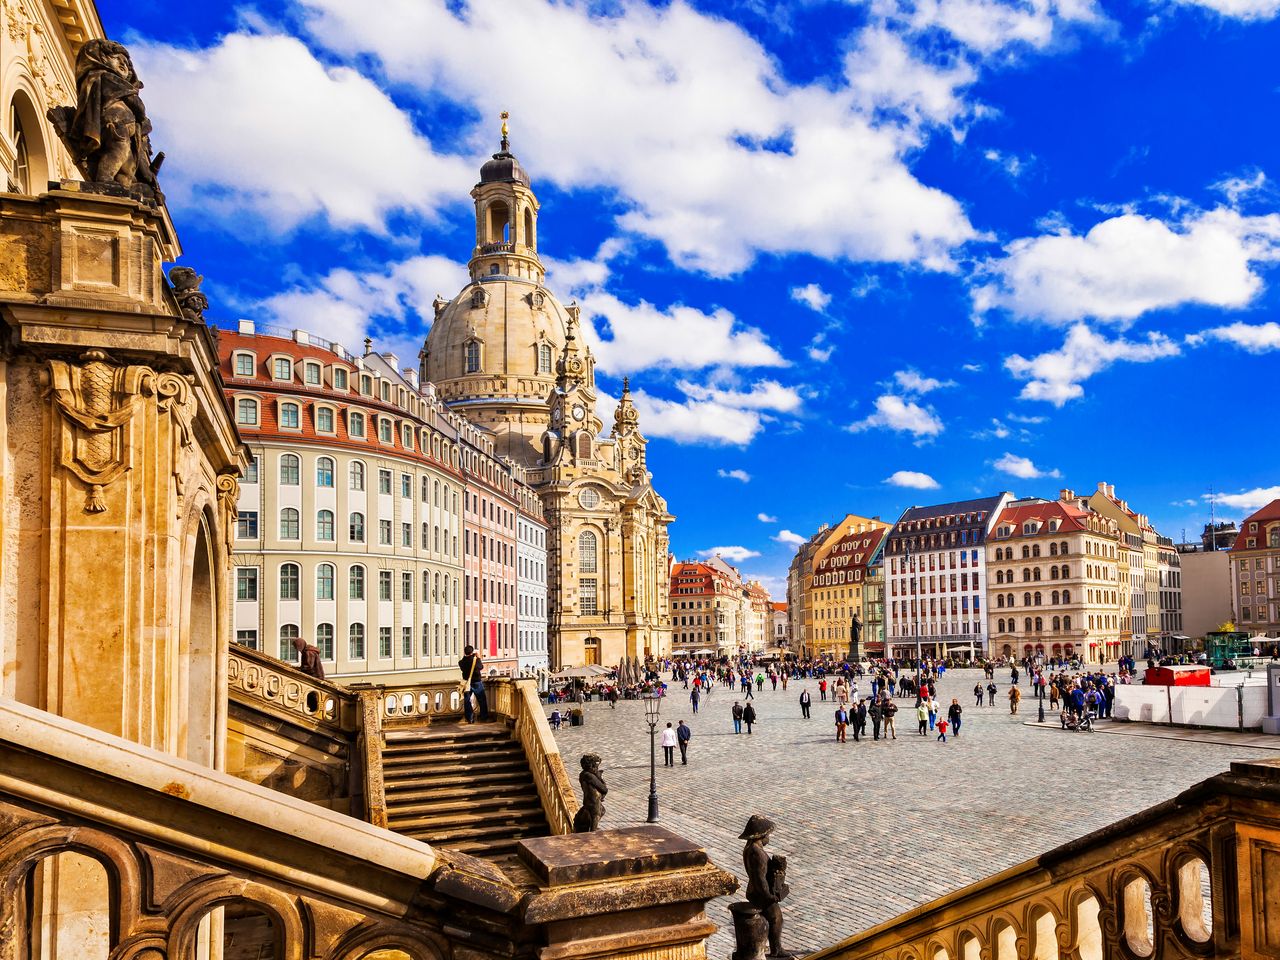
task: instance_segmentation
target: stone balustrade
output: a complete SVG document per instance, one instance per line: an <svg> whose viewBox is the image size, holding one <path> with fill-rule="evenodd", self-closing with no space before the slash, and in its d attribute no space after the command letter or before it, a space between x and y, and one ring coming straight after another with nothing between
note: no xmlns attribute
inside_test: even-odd
<svg viewBox="0 0 1280 960"><path fill-rule="evenodd" d="M616 960L696 960L705 956L705 938L716 928L705 916L705 903L736 888L735 878L711 864L700 847L654 825L536 839L520 845L525 872L513 878L490 863L418 842L310 803L15 702L0 699L0 960L46 956L63 960L179 960L226 955L223 944L282 960L559 960L606 957Z"/></svg>
<svg viewBox="0 0 1280 960"><path fill-rule="evenodd" d="M354 733L357 717L357 699L351 691L339 685L310 677L294 667L266 654L236 644L228 651L227 672L229 694L233 700L261 708L307 726L327 729L333 733Z"/></svg>
<svg viewBox="0 0 1280 960"><path fill-rule="evenodd" d="M1231 771L1192 787L1178 797L912 911L810 956L807 960L1137 960L1141 958L1238 958L1256 960L1280 958L1280 759L1232 764ZM929 869L945 878L945 864L930 864Z"/></svg>

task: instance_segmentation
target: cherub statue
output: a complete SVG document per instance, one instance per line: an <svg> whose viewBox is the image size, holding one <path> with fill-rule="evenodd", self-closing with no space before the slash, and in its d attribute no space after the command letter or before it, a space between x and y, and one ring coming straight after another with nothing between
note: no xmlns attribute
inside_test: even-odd
<svg viewBox="0 0 1280 960"><path fill-rule="evenodd" d="M600 771L601 758L593 753L581 756L581 770L579 778L583 793L582 805L575 816L573 827L575 833L591 832L597 829L605 811L602 801L608 790Z"/></svg>
<svg viewBox="0 0 1280 960"><path fill-rule="evenodd" d="M94 37L81 47L76 60L77 101L75 107L63 106L49 108L47 115L85 179L91 183L116 184L131 192L163 201L155 176L163 160L163 153L152 159L149 137L152 127L138 93L144 85L138 80L129 53L122 44Z"/></svg>

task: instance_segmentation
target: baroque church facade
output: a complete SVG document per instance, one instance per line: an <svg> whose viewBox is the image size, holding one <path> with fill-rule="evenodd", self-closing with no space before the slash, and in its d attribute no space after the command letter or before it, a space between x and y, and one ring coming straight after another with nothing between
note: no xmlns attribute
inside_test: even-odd
<svg viewBox="0 0 1280 960"><path fill-rule="evenodd" d="M674 518L653 485L646 463L646 443L626 383L609 428L598 409L594 358L583 336L577 305L564 305L547 289L537 241L539 205L526 172L511 152L504 124L501 150L482 166L480 180L474 188L476 241L469 264L470 281L452 300L436 299L434 320L421 354L421 379L433 383L441 400L493 434L497 453L526 468L526 477L541 497L549 530L547 549L549 641L553 667L616 663L624 657L664 656L671 651L667 528Z"/></svg>

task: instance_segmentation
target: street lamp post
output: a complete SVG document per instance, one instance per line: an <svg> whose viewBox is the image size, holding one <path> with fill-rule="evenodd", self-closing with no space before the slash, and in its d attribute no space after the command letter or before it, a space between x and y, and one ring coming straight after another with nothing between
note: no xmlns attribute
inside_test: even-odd
<svg viewBox="0 0 1280 960"><path fill-rule="evenodd" d="M651 739L651 775L647 822L652 823L658 822L658 799L656 785L656 732L659 720L661 698L656 690L651 690L644 695L645 717L650 729Z"/></svg>

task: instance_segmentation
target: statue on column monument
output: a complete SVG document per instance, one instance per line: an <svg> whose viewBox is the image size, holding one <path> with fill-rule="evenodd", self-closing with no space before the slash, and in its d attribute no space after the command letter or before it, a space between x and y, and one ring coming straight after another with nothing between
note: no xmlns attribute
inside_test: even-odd
<svg viewBox="0 0 1280 960"><path fill-rule="evenodd" d="M849 650L845 660L856 665L861 659L860 641L863 624L858 614L855 612L851 621L850 628L850 639Z"/></svg>

